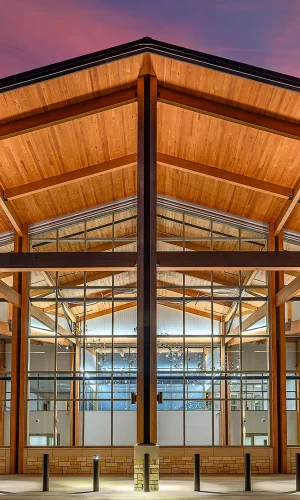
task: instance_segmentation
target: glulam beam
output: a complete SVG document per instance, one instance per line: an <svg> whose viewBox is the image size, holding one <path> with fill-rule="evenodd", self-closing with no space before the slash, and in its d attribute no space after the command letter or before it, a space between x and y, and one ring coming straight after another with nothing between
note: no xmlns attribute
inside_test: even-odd
<svg viewBox="0 0 300 500"><path fill-rule="evenodd" d="M285 226L288 220L298 203L300 199L300 177L299 177L292 191L291 197L285 202L280 213L275 222L275 235L277 236L280 232Z"/></svg>
<svg viewBox="0 0 300 500"><path fill-rule="evenodd" d="M230 105L184 92L185 91L175 90L159 85L159 101L171 105L217 118L264 131L270 133L297 140L300 140L300 125L296 123L290 122L284 119L240 108Z"/></svg>
<svg viewBox="0 0 300 500"><path fill-rule="evenodd" d="M85 167L61 174L11 188L4 190L3 196L5 200L13 200L21 198L25 196L33 195L44 191L68 185L75 182L82 181L98 176L118 171L123 168L131 166L136 163L136 154L132 154L121 157Z"/></svg>
<svg viewBox="0 0 300 500"><path fill-rule="evenodd" d="M0 125L0 140L6 139L59 124L87 116L131 103L136 101L136 84L131 87L126 89L111 89L110 92L104 95L73 104L65 105L49 111L40 111L30 116L5 123Z"/></svg>
<svg viewBox="0 0 300 500"><path fill-rule="evenodd" d="M175 168L176 169L185 172L213 179L266 194L286 199L290 197L292 192L291 188L286 187L255 178L231 172L227 170L187 160L183 158L177 157L162 153L158 153L157 159L160 164Z"/></svg>

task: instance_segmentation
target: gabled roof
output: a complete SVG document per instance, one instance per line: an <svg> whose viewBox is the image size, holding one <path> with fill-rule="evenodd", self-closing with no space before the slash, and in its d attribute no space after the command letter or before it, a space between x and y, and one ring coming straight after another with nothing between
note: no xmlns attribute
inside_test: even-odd
<svg viewBox="0 0 300 500"><path fill-rule="evenodd" d="M158 123L158 194L264 222L278 222L284 213L289 215L284 222L286 228L300 232L300 207L295 205L300 192L299 168L300 108L300 79L239 63L150 39L145 38L130 43L0 80L0 179L7 201L1 201L0 232L10 230L13 219L30 224L136 195L136 83L138 76L149 72L156 75L159 83ZM93 168L93 177L85 175Z"/></svg>
<svg viewBox="0 0 300 500"><path fill-rule="evenodd" d="M65 75L104 64L141 54L148 53L154 54L195 65L201 66L218 71L276 86L290 90L300 91L300 78L287 75L251 65L204 53L194 50L156 40L149 37L145 37L140 39L96 52L39 68L1 79L0 80L0 92L4 92Z"/></svg>

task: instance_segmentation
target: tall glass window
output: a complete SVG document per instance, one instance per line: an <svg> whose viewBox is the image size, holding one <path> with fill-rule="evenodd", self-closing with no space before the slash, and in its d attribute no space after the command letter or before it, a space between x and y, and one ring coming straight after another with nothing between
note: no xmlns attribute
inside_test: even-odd
<svg viewBox="0 0 300 500"><path fill-rule="evenodd" d="M286 387L287 431L287 445L300 445L300 296L296 293L289 301L285 303L285 327L286 349ZM284 241L284 251L300 251L300 240L299 235L293 234L287 234ZM295 280L300 275L300 271L289 271L284 273L284 283L287 285Z"/></svg>
<svg viewBox="0 0 300 500"><path fill-rule="evenodd" d="M160 271L158 266L157 279L157 310L158 444L163 445L269 445L269 338L267 317L268 284L265 272ZM47 446L133 445L136 441L137 310L136 271L100 272L61 272L32 272L30 282L30 320L28 342L28 406L27 443L32 446ZM179 251L266 250L266 230L254 231L245 226L230 224L212 217L198 217L194 213L170 210L159 204L157 223L157 250ZM53 228L33 235L30 242L32 252L97 251L136 251L136 208L132 207L122 212L116 212Z"/></svg>
<svg viewBox="0 0 300 500"><path fill-rule="evenodd" d="M158 442L162 445L210 446L223 445L269 445L269 337L267 317L268 283L265 272L213 272L205 271L177 272L162 272L157 270L157 335L158 391L160 395L158 405ZM158 210L158 250L165 251L263 251L267 249L266 233L251 230L247 227L229 224L211 217L198 217L187 212L167 210L161 206Z"/></svg>
<svg viewBox="0 0 300 500"><path fill-rule="evenodd" d="M32 272L30 284L30 308L28 378L28 414L27 433L28 445L53 446L133 445L136 441L136 406L135 402L137 361L136 329L136 272L61 272ZM35 235L31 239L31 252L49 251L59 252L70 251L136 251L136 211L134 207L124 212L117 212L70 225L58 227L54 230Z"/></svg>
<svg viewBox="0 0 300 500"><path fill-rule="evenodd" d="M0 303L0 381L0 446L10 446L10 419L11 397L11 360L12 346L11 342L12 330L12 306L3 300ZM0 244L0 253L8 253L14 251L14 244L9 237L7 240ZM11 273L2 272L0 275L2 281L9 286L13 287L13 278Z"/></svg>

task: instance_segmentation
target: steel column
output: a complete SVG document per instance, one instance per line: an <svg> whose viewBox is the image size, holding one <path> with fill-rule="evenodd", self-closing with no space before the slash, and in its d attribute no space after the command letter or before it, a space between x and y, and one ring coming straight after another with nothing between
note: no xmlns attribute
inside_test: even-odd
<svg viewBox="0 0 300 500"><path fill-rule="evenodd" d="M137 341L138 363L137 386L137 444L155 444L157 437L156 412L156 266L157 262L156 251L156 195L157 191L156 170L157 115L157 79L149 74L138 78L138 202L137 267Z"/></svg>

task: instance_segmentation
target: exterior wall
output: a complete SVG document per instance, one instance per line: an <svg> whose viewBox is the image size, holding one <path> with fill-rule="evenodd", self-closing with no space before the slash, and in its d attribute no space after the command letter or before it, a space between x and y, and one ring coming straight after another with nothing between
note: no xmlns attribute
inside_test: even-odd
<svg viewBox="0 0 300 500"><path fill-rule="evenodd" d="M0 450L0 475L5 474L9 474L10 470L10 450L7 446L7 448L1 447Z"/></svg>
<svg viewBox="0 0 300 500"><path fill-rule="evenodd" d="M92 474L93 470L93 455L100 454L100 472L104 474L125 475L129 474L133 476L133 447L115 448L76 448L72 447L64 448L58 448L26 448L24 451L24 473L33 474L38 474L42 473L42 459L44 453L49 453L50 473L59 474Z"/></svg>
<svg viewBox="0 0 300 500"><path fill-rule="evenodd" d="M194 453L200 453L201 459L201 472L205 474L223 473L244 474L244 455L247 451L251 453L252 473L263 473L265 474L273 472L273 449L268 447L253 447L251 448L237 447L174 447L174 448L160 447L160 454L159 470L161 475L176 474L193 474L193 457Z"/></svg>
<svg viewBox="0 0 300 500"><path fill-rule="evenodd" d="M253 473L261 473L265 474L273 472L273 449L269 447L196 447L159 447L159 475L177 475L193 473L193 456L195 452L201 454L201 472L205 474L223 473L244 474L244 453L251 452L252 468ZM60 448L25 448L24 453L24 473L33 474L40 474L42 470L42 457L45 452L50 454L50 472L58 474L62 473L71 474L92 474L93 454L100 454L100 472L104 474L129 475L133 477L134 447L80 448Z"/></svg>
<svg viewBox="0 0 300 500"><path fill-rule="evenodd" d="M296 471L296 453L300 453L300 448L298 447L288 447L287 450L287 473L295 473Z"/></svg>

